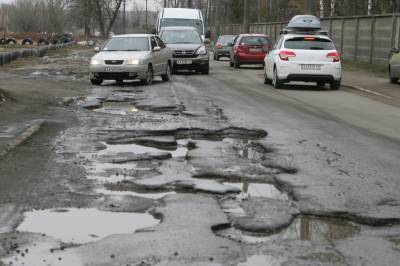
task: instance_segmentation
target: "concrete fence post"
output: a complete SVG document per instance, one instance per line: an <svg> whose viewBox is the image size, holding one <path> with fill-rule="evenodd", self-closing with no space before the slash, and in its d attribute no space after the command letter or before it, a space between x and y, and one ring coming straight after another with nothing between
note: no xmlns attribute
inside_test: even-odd
<svg viewBox="0 0 400 266"><path fill-rule="evenodd" d="M358 55L358 49L359 37L359 33L360 19L358 16L356 19L355 34L354 51L354 61L357 61Z"/></svg>
<svg viewBox="0 0 400 266"><path fill-rule="evenodd" d="M372 64L373 62L374 55L375 37L376 24L376 20L375 16L372 16L371 27L370 42L370 46L369 63Z"/></svg>
<svg viewBox="0 0 400 266"><path fill-rule="evenodd" d="M395 47L396 36L397 22L397 17L395 13L393 13L392 18L392 25L391 42L391 47L390 47L391 49Z"/></svg>
<svg viewBox="0 0 400 266"><path fill-rule="evenodd" d="M344 28L345 24L345 20L346 19L342 18L341 23L341 33L340 42L341 48L340 46L341 52L342 55L344 51L344 36L345 26Z"/></svg>

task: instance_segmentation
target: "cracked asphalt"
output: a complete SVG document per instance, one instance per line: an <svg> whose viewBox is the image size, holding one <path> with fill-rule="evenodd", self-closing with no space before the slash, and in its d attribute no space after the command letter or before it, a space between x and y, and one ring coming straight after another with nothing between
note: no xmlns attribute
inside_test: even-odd
<svg viewBox="0 0 400 266"><path fill-rule="evenodd" d="M0 150L36 121L41 120L41 126L32 136L0 157L0 265L138 265L254 266L261 265L398 265L400 258L400 109L344 90L336 91L324 90L311 85L289 85L279 91L263 84L262 69L255 67L232 69L226 61L212 62L209 76L187 73L174 75L171 82L156 81L152 86L143 86L138 82L126 82L122 87L111 81L99 86L90 86L87 77L87 63L93 52L73 47L32 62L27 59L13 63L0 70Z"/></svg>

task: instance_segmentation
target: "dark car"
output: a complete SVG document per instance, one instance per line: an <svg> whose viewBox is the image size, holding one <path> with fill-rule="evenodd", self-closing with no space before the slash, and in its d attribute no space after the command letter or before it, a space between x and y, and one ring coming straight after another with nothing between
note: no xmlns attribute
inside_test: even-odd
<svg viewBox="0 0 400 266"><path fill-rule="evenodd" d="M268 54L272 47L272 44L268 36L263 34L240 34L235 38L234 42L229 44L230 48L230 66L232 67L239 68L243 64L260 64L264 65L264 57Z"/></svg>
<svg viewBox="0 0 400 266"><path fill-rule="evenodd" d="M230 48L228 45L229 43L233 43L234 39L235 39L236 35L221 35L218 39L214 47L214 55L213 59L218 61L221 57L230 57Z"/></svg>
<svg viewBox="0 0 400 266"><path fill-rule="evenodd" d="M172 50L173 58L173 71L175 72L179 70L188 70L200 72L203 74L209 74L209 52L202 39L195 28L191 27L164 27L160 32L160 37L167 46Z"/></svg>

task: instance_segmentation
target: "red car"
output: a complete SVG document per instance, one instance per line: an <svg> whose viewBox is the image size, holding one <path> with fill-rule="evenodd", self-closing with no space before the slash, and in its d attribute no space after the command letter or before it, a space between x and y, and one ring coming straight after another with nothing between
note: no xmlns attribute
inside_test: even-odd
<svg viewBox="0 0 400 266"><path fill-rule="evenodd" d="M264 64L264 59L266 55L271 50L272 46L271 42L268 36L263 34L240 34L234 39L233 43L230 43L230 66L232 67L239 68L243 64Z"/></svg>

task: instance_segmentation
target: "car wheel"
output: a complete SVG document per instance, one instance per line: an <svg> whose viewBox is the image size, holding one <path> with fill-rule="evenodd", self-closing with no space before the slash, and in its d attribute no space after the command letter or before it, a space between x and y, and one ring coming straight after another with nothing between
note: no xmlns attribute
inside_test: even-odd
<svg viewBox="0 0 400 266"><path fill-rule="evenodd" d="M240 63L239 63L237 58L235 58L234 65L234 66L236 69L240 68Z"/></svg>
<svg viewBox="0 0 400 266"><path fill-rule="evenodd" d="M268 85L271 84L272 84L272 80L268 78L265 67L264 70L264 84Z"/></svg>
<svg viewBox="0 0 400 266"><path fill-rule="evenodd" d="M397 84L399 79L400 78L392 78L391 76L390 81L390 83L395 84Z"/></svg>
<svg viewBox="0 0 400 266"><path fill-rule="evenodd" d="M117 85L121 86L122 84L123 86L123 80L121 79L116 79Z"/></svg>
<svg viewBox="0 0 400 266"><path fill-rule="evenodd" d="M171 68L169 63L168 62L165 74L161 75L162 79L162 80L166 82L170 80L171 76Z"/></svg>
<svg viewBox="0 0 400 266"><path fill-rule="evenodd" d="M234 63L230 60L229 65L230 67L234 67Z"/></svg>
<svg viewBox="0 0 400 266"><path fill-rule="evenodd" d="M146 78L141 80L141 82L145 85L151 85L153 82L154 74L153 69L151 65L150 66L149 64L148 69L146 73Z"/></svg>
<svg viewBox="0 0 400 266"><path fill-rule="evenodd" d="M103 79L95 78L94 79L90 79L91 83L94 85L101 85L103 81Z"/></svg>
<svg viewBox="0 0 400 266"><path fill-rule="evenodd" d="M283 81L279 79L278 72L276 68L274 68L274 75L273 79L272 84L274 87L274 88L278 89L282 87L283 83Z"/></svg>
<svg viewBox="0 0 400 266"><path fill-rule="evenodd" d="M320 87L324 87L325 86L325 82L317 82L317 86Z"/></svg>
<svg viewBox="0 0 400 266"><path fill-rule="evenodd" d="M206 66L201 69L201 73L204 75L208 75L209 73L209 64L206 65Z"/></svg>
<svg viewBox="0 0 400 266"><path fill-rule="evenodd" d="M339 90L341 85L341 80L337 80L336 82L336 80L330 83L330 88L333 90Z"/></svg>

